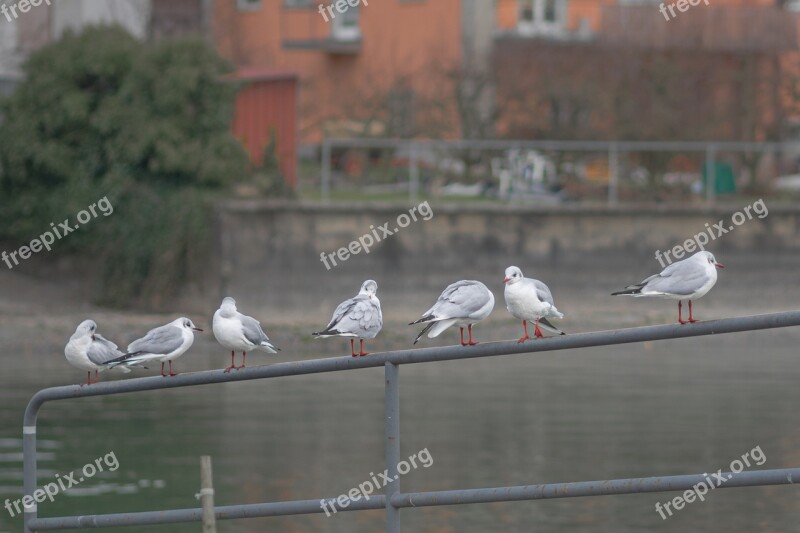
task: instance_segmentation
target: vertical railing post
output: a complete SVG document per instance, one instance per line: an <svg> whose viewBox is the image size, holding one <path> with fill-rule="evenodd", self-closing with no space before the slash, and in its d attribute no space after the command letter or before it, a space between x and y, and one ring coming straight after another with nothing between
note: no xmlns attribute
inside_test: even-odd
<svg viewBox="0 0 800 533"><path fill-rule="evenodd" d="M322 145L321 178L321 198L323 202L328 202L330 198L331 162L331 148L330 141L326 138L325 138Z"/></svg>
<svg viewBox="0 0 800 533"><path fill-rule="evenodd" d="M618 202L619 161L619 152L617 142L612 142L609 148L608 160L609 172L608 206L616 206Z"/></svg>
<svg viewBox="0 0 800 533"><path fill-rule="evenodd" d="M400 422L399 415L400 411L399 382L399 365L387 362L385 368L385 461L390 481L384 489L386 500L385 508L386 512L386 533L400 533L400 520L399 509L393 506L390 498L401 491L397 466L400 460Z"/></svg>
<svg viewBox="0 0 800 533"><path fill-rule="evenodd" d="M37 477L36 450L37 446L36 439L36 426L34 422L34 425L23 425L23 496L32 496L37 488ZM33 531L28 525L30 520L37 518L37 505L35 501L29 506L25 506L23 498L23 521L25 533L32 533Z"/></svg>
<svg viewBox="0 0 800 533"><path fill-rule="evenodd" d="M705 183L706 200L708 204L713 204L715 200L716 186L715 159L715 146L712 144L708 144L706 150L706 185Z"/></svg>
<svg viewBox="0 0 800 533"><path fill-rule="evenodd" d="M213 477L211 456L204 455L200 457L201 471L201 488L199 493L202 509L202 515L203 533L217 533L214 501L215 495L213 485Z"/></svg>
<svg viewBox="0 0 800 533"><path fill-rule="evenodd" d="M409 193L411 203L418 201L419 183L419 171L418 162L417 145L412 139L409 144Z"/></svg>

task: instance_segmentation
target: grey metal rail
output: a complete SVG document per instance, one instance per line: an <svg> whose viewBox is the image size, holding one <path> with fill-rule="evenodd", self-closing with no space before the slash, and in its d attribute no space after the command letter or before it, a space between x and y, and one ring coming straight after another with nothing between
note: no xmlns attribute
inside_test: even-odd
<svg viewBox="0 0 800 533"><path fill-rule="evenodd" d="M88 386L72 385L41 390L32 397L25 411L23 425L23 458L24 494L32 496L37 487L36 438L38 412L45 402L59 400L209 384L350 370L385 366L385 459L390 478L394 478L400 457L399 394L399 365L611 345L796 326L800 325L800 310L762 315L738 317L685 325L671 324L575 334L531 341L522 344L512 341L483 343L472 347L453 346L378 353L364 358L341 357L284 363L243 369L234 374L226 374L221 370L184 374L168 379L152 377L106 382ZM703 480L703 475L689 475L612 480L415 493L401 493L398 479L386 485L384 495L371 496L370 500L354 501L341 511L386 509L386 531L393 533L400 532L400 508L444 505L686 490ZM200 521L201 508L65 517L39 518L34 504L25 507L24 520L26 533L35 531L132 525L145 525ZM215 507L218 520L316 513L321 512L320 499ZM738 472L729 482L718 488L789 484L800 478L800 468Z"/></svg>

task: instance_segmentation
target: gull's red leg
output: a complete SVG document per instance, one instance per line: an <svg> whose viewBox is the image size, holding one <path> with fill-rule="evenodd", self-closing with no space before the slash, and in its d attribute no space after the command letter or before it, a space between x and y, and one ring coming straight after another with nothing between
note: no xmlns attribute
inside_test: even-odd
<svg viewBox="0 0 800 533"><path fill-rule="evenodd" d="M679 319L679 323L682 324L686 324L687 322L682 319L682 302L680 299L678 303Z"/></svg>
<svg viewBox="0 0 800 533"><path fill-rule="evenodd" d="M521 343L529 339L530 339L527 328L527 321L523 319L522 324L523 322L524 332L524 336L518 339L518 343Z"/></svg>
<svg viewBox="0 0 800 533"><path fill-rule="evenodd" d="M94 383L99 383L98 369L95 369L95 378Z"/></svg>
<svg viewBox="0 0 800 533"><path fill-rule="evenodd" d="M463 334L464 332L464 328L462 327L460 327L460 342L461 346L465 346L468 344L464 342L464 338Z"/></svg>
<svg viewBox="0 0 800 533"><path fill-rule="evenodd" d="M360 350L358 355L360 356L364 356L369 355L369 353L364 351L364 345L363 347L364 340L362 339L360 339Z"/></svg>
<svg viewBox="0 0 800 533"><path fill-rule="evenodd" d="M161 365L161 376L164 377L166 376L166 373L164 371L164 362L162 362Z"/></svg>
<svg viewBox="0 0 800 533"><path fill-rule="evenodd" d="M535 323L535 337L538 338L543 338L543 335L539 327L539 319L537 319Z"/></svg>
<svg viewBox="0 0 800 533"><path fill-rule="evenodd" d="M246 364L246 352L243 352L243 364L239 367L237 368L245 368Z"/></svg>
<svg viewBox="0 0 800 533"><path fill-rule="evenodd" d="M91 371L87 371L87 380L86 385L90 385L91 383Z"/></svg>
<svg viewBox="0 0 800 533"><path fill-rule="evenodd" d="M693 323L697 322L697 320L693 318L692 309L692 300L689 300L689 320L687 320L691 323Z"/></svg>
<svg viewBox="0 0 800 533"><path fill-rule="evenodd" d="M351 344L351 353L352 357L356 357L359 355L355 352L354 347L354 339L351 338L350 342Z"/></svg>
<svg viewBox="0 0 800 533"><path fill-rule="evenodd" d="M468 327L469 338L468 343L471 346L476 345L479 343L477 341L473 341L472 336L472 324L469 324Z"/></svg>
<svg viewBox="0 0 800 533"><path fill-rule="evenodd" d="M170 359L169 363L169 367L170 373L169 371L169 376L173 376L177 375L173 370L172 366L172 362Z"/></svg>
<svg viewBox="0 0 800 533"><path fill-rule="evenodd" d="M225 368L224 373L229 373L231 370L236 368L235 363L235 358L234 351L232 351L231 354L231 364L229 367Z"/></svg>

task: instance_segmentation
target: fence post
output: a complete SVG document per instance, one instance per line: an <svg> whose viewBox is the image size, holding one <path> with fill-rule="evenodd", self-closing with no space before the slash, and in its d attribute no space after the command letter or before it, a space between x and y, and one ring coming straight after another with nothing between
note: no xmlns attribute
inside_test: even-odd
<svg viewBox="0 0 800 533"><path fill-rule="evenodd" d="M616 206L618 202L618 182L619 178L618 174L619 168L619 152L617 143L614 142L610 144L608 157L609 161L609 178L608 201L608 206Z"/></svg>
<svg viewBox="0 0 800 533"><path fill-rule="evenodd" d="M321 198L323 202L328 202L330 198L331 162L331 147L329 139L325 138L322 145L322 159L321 163L322 167L321 172Z"/></svg>
<svg viewBox="0 0 800 533"><path fill-rule="evenodd" d="M706 200L708 204L713 204L715 201L716 174L715 176L715 146L712 144L708 144L706 150L706 182L705 184Z"/></svg>
<svg viewBox="0 0 800 533"><path fill-rule="evenodd" d="M384 488L384 492L386 499L385 507L386 513L386 533L400 533L400 520L399 509L391 504L391 497L400 492L400 485L397 467L400 459L399 380L399 365L388 362L385 365L385 459L388 476L391 480Z"/></svg>
<svg viewBox="0 0 800 533"><path fill-rule="evenodd" d="M214 504L214 494L211 456L205 455L200 457L201 469L201 483L200 498L202 509L202 515L203 533L216 533L216 526Z"/></svg>
<svg viewBox="0 0 800 533"><path fill-rule="evenodd" d="M419 174L418 161L417 146L414 140L411 140L409 144L409 194L411 202L415 202L418 200L419 180Z"/></svg>

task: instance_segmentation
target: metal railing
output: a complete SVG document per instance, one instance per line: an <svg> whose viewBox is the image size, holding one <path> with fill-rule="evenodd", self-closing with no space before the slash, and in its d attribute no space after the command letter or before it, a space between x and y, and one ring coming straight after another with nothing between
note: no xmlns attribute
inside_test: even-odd
<svg viewBox="0 0 800 533"><path fill-rule="evenodd" d="M614 207L619 201L621 156L632 153L643 152L687 154L703 155L702 170L710 176L704 192L705 200L709 205L715 202L717 177L715 163L723 153L769 153L784 154L800 152L800 143L794 141L776 142L696 141L612 141L520 140L471 140L352 138L324 138L321 147L321 168L320 193L322 201L329 201L331 196L333 169L333 149L364 149L407 150L409 198L411 202L417 202L421 188L420 178L421 156L425 150L437 150L443 153L471 150L482 151L529 150L577 153L596 153L605 155L608 169L607 204Z"/></svg>
<svg viewBox="0 0 800 533"><path fill-rule="evenodd" d="M701 474L519 486L411 493L401 493L397 468L400 458L400 408L399 365L602 346L796 326L800 325L800 310L778 313L730 318L685 325L673 324L574 334L519 343L515 341L489 342L470 347L452 346L377 353L364 358L340 357L283 363L242 369L233 375L219 370L182 374L173 378L151 377L105 382L88 386L63 386L41 390L32 397L24 414L23 437L24 495L32 497L37 487L36 437L38 413L45 402L60 400L210 384L352 370L383 366L385 370L385 465L391 480L384 488L384 495L376 495L367 500L353 501L340 511L385 510L387 533L400 532L400 509L414 507L642 493L688 490L705 479ZM36 503L25 507L24 520L25 532L66 529L199 522L202 514L201 508L111 514L38 518ZM217 520L323 513L319 499L214 507ZM800 467L736 473L722 488L790 484L800 479Z"/></svg>

